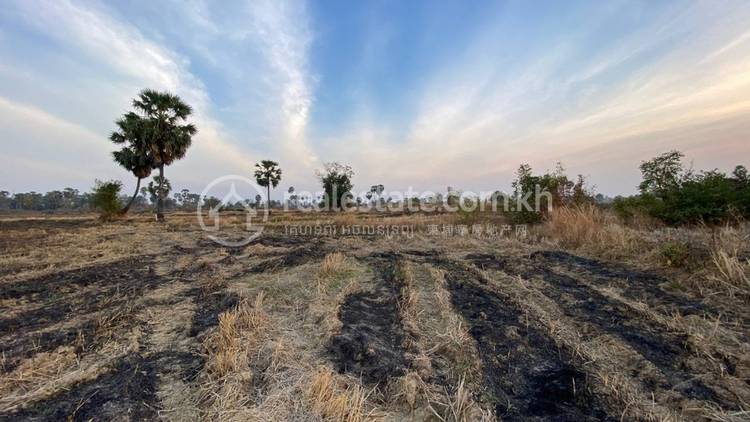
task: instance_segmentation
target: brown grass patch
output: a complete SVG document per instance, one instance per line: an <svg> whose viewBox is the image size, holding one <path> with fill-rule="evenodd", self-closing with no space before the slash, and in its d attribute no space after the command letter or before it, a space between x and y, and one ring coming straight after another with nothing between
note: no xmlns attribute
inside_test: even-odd
<svg viewBox="0 0 750 422"><path fill-rule="evenodd" d="M357 422L366 420L365 402L368 395L359 383L347 382L345 378L335 373L328 367L321 367L313 376L305 395L313 411L326 421Z"/></svg>
<svg viewBox="0 0 750 422"><path fill-rule="evenodd" d="M338 252L334 252L326 255L322 261L316 277L317 288L318 294L324 294L333 289L338 289L345 280L352 272L352 267L343 253Z"/></svg>
<svg viewBox="0 0 750 422"><path fill-rule="evenodd" d="M713 265L714 275L711 279L731 294L740 293L744 295L750 294L750 258L744 259L740 257L743 248L747 248L748 240L750 240L750 235L744 233L740 230L729 227L725 227L716 234L711 249L711 261Z"/></svg>
<svg viewBox="0 0 750 422"><path fill-rule="evenodd" d="M629 255L636 251L642 243L642 239L636 231L620 224L617 218L613 214L593 205L587 205L579 207L562 207L552 210L547 220L542 227L542 232L558 243L561 247L574 249L583 248L613 258L618 256Z"/></svg>

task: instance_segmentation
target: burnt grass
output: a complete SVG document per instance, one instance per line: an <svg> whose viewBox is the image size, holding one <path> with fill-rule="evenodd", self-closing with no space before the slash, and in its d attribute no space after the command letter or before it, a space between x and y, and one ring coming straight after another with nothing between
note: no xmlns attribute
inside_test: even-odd
<svg viewBox="0 0 750 422"><path fill-rule="evenodd" d="M236 293L224 291L220 289L210 291L200 288L195 288L187 291L185 296L193 296L196 304L198 305L196 311L193 315L189 336L194 337L199 335L208 329L218 325L218 316L222 313L236 307L240 300L240 298Z"/></svg>
<svg viewBox="0 0 750 422"><path fill-rule="evenodd" d="M687 363L691 353L686 348L687 336L669 332L668 328L646 319L625 303L610 299L578 280L568 275L555 272L541 258L548 255L540 254L532 255L532 260L513 261L503 258L496 259L491 255L480 255L474 254L466 257L479 267L499 270L529 279L537 277L544 281L546 287L541 292L554 301L566 315L578 321L585 321L597 329L620 339L659 369L664 379L654 379L643 376L639 377L650 390L673 390L690 399L717 402L729 407L736 406L720 399L712 388L706 385L697 377L691 373ZM610 270L601 265L604 271L611 271L620 277L625 270L616 268Z"/></svg>
<svg viewBox="0 0 750 422"><path fill-rule="evenodd" d="M472 271L457 263L441 259L432 259L432 264L446 271L446 278L454 309L470 323L470 334L476 341L482 363L483 377L487 389L484 400L493 403L496 415L503 420L546 420L553 421L612 420L617 419L607 413L604 407L588 389L586 375L576 367L566 351L559 349L547 334L524 321L523 312L508 300L485 286L482 279Z"/></svg>
<svg viewBox="0 0 750 422"><path fill-rule="evenodd" d="M400 376L404 374L408 364L402 345L405 335L400 316L398 303L401 287L397 274L397 262L400 256L390 253L372 255L368 260L376 274L375 286L371 290L352 294L345 298L338 315L342 325L341 331L331 339L328 350L338 371L360 376L366 384L385 384L389 378Z"/></svg>
<svg viewBox="0 0 750 422"><path fill-rule="evenodd" d="M574 255L561 251L537 251L529 257L542 263L553 263L572 270L586 273L599 283L608 282L618 283L623 289L623 294L628 298L645 302L654 307L669 307L664 312L679 311L682 315L703 314L719 315L719 312L713 309L707 304L663 290L660 286L669 283L666 279L654 273L632 269L620 264L600 261Z"/></svg>
<svg viewBox="0 0 750 422"><path fill-rule="evenodd" d="M0 414L0 420L20 420L37 421L60 420L79 421L102 420L157 420L158 399L156 395L156 387L157 377L154 362L135 353L127 356L120 360L107 372L90 381L82 382L50 398L36 403L16 413Z"/></svg>
<svg viewBox="0 0 750 422"><path fill-rule="evenodd" d="M0 298L31 303L36 306L11 317L0 318L0 337L3 341L2 352L5 356L4 371L13 370L22 360L41 352L50 352L63 345L76 344L79 351L90 346L102 329L107 329L99 321L109 324L127 324L133 312L132 300L141 296L145 290L163 281L150 271L149 262L141 257L124 259L115 262L47 275L15 283L6 283L0 287ZM77 318L84 319L80 324L59 329L47 329L53 325ZM84 317L101 311L98 319ZM82 343L75 342L79 338L83 339Z"/></svg>
<svg viewBox="0 0 750 422"><path fill-rule="evenodd" d="M59 272L18 282L0 284L0 299L8 300L21 298L31 301L39 301L60 299L60 296L74 293L82 288L92 286L112 286L126 288L130 285L139 285L157 282L156 278L151 274L149 264L153 257L147 256L135 256L108 263L89 266L84 268Z"/></svg>
<svg viewBox="0 0 750 422"><path fill-rule="evenodd" d="M327 252L319 243L311 246L297 247L289 252L278 257L274 257L261 262L252 267L247 271L250 273L261 273L277 271L305 264L323 258Z"/></svg>

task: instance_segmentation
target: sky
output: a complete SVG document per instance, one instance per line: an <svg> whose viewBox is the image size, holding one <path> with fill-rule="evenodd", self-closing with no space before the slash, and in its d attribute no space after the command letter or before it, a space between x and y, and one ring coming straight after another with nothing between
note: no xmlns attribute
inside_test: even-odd
<svg viewBox="0 0 750 422"><path fill-rule="evenodd" d="M599 192L609 195L634 193L639 180L639 162L669 150L680 149L695 168L730 170L750 160L750 1L733 1L375 1L228 1L138 0L128 2L3 0L0 10L0 189L14 192L72 187L87 191L97 179L122 179L128 192L136 179L113 163L108 136L140 90L147 88L172 91L195 108L191 120L199 130L186 157L165 170L174 188L199 192L215 178L233 174L251 176L254 163L264 158L278 161L284 173L276 197L290 186L299 190L318 190L315 170L334 160L353 166L355 192L382 183L388 190L445 191L446 186L473 191L508 190L518 164L527 163L540 173L562 162L570 175L584 174Z"/></svg>

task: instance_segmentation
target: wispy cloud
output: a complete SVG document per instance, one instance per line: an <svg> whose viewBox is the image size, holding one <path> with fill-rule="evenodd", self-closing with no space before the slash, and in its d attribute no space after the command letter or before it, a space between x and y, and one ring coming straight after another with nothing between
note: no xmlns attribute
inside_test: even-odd
<svg viewBox="0 0 750 422"><path fill-rule="evenodd" d="M308 66L308 55L312 38L305 4L301 2L281 2L270 0L252 2L248 5L252 19L252 35L260 40L261 49L275 74L269 77L275 95L280 102L279 108L283 131L276 134L281 147L278 151L287 162L291 164L290 169L309 173L317 158L307 142L306 133L312 102L312 79Z"/></svg>

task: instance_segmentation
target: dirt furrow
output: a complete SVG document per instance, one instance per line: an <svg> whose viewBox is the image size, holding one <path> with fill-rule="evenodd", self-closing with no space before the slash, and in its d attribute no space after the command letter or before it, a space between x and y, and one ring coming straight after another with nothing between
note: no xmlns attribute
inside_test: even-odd
<svg viewBox="0 0 750 422"><path fill-rule="evenodd" d="M632 370L636 372L648 390L672 390L690 399L701 401L718 403L727 408L735 407L735 404L718 396L715 390L702 381L700 375L690 370L691 352L686 349L687 339L686 335L670 332L669 328L645 318L625 303L610 299L589 286L585 282L568 275L556 272L540 261L538 254L535 260L495 260L495 264L491 264L493 257L484 255L471 255L466 257L478 266L499 269L511 275L516 275L528 279L538 278L545 282L542 293L557 303L565 315L575 320L591 324L595 330L606 333L620 339L658 369L663 377L650 376L645 367L633 367ZM582 326L580 328L584 334L591 331Z"/></svg>
<svg viewBox="0 0 750 422"><path fill-rule="evenodd" d="M621 264L601 261L575 255L561 251L538 251L531 254L530 258L546 265L553 264L577 273L586 274L588 278L599 285L605 284L612 285L622 289L622 295L628 298L646 303L653 309L657 309L664 314L670 314L676 311L683 315L710 315L715 317L723 315L742 319L746 326L750 326L750 315L727 315L727 310L720 310L708 303L664 290L661 286L668 284L668 280L657 274L650 272L633 269Z"/></svg>
<svg viewBox="0 0 750 422"><path fill-rule="evenodd" d="M468 321L472 337L476 340L483 366L483 374L487 387L487 400L494 403L496 415L504 420L564 420L571 421L612 419L588 389L586 374L578 368L565 350L558 349L553 340L542 330L529 323L524 314L512 301L485 287L483 281L473 272L457 263L436 257L431 263L445 271L452 302L456 311Z"/></svg>
<svg viewBox="0 0 750 422"><path fill-rule="evenodd" d="M339 333L333 337L328 349L338 370L360 376L366 384L384 384L390 378L403 375L407 367L407 360L404 354L403 341L405 334L399 313L398 300L400 293L399 281L396 276L398 255L384 253L372 256L368 260L376 274L375 283L370 290L354 293L346 297L339 311L339 318L343 325Z"/></svg>

